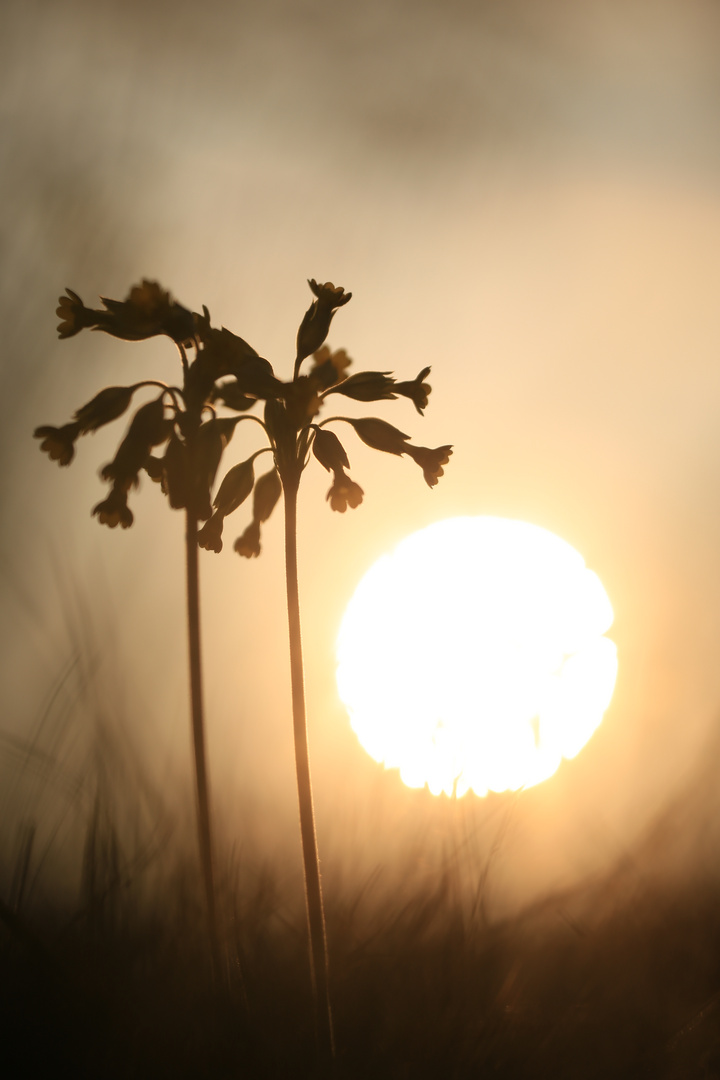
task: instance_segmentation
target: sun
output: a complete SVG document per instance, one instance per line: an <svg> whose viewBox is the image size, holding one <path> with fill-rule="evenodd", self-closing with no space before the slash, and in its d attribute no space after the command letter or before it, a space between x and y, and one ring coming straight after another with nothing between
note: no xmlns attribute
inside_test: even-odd
<svg viewBox="0 0 720 1080"><path fill-rule="evenodd" d="M397 768L404 783L411 787L429 786L430 792L462 795L471 790L480 795L531 786L553 775L562 759L575 757L599 725L613 693L617 670L616 646L604 635L613 622L612 606L600 581L572 546L543 528L519 521L482 516L447 519L409 536L373 565L360 583L343 617L337 644L337 683L353 728L366 752L388 769Z"/></svg>

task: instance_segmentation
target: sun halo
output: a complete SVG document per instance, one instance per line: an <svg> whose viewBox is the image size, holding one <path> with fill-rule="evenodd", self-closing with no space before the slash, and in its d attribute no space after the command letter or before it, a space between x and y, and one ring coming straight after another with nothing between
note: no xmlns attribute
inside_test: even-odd
<svg viewBox="0 0 720 1080"><path fill-rule="evenodd" d="M613 611L602 584L573 547L545 529L520 521L485 516L456 518L439 522L411 535L375 563L360 582L343 618L337 641L337 687L362 746L377 761L398 771L408 787L428 786L432 794L462 795L471 790L480 795L532 786L552 776L563 758L574 758L597 728L612 696L617 670L616 647L604 634L613 622Z"/></svg>

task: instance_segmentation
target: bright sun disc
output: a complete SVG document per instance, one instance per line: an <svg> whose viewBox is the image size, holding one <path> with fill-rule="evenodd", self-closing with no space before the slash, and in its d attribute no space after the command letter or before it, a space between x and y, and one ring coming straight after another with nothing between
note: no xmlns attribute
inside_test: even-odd
<svg viewBox="0 0 720 1080"><path fill-rule="evenodd" d="M365 750L387 768L398 768L406 786L427 787L435 794L514 790L539 783L554 773L562 758L574 758L598 726L612 696L617 672L616 647L604 634L613 622L613 610L600 580L571 545L542 528L522 522L491 517L465 517L438 522L404 539L391 554L381 557L362 579L344 614L337 645L339 695L350 713L352 726Z"/></svg>

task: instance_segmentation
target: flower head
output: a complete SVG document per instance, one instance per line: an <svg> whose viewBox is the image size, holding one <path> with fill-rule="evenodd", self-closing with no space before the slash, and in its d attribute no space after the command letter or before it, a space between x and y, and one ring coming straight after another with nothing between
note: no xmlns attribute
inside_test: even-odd
<svg viewBox="0 0 720 1080"><path fill-rule="evenodd" d="M334 481L326 496L332 510L342 513L349 507L353 509L360 505L364 494L363 489L348 476L340 466L335 472Z"/></svg>
<svg viewBox="0 0 720 1080"><path fill-rule="evenodd" d="M429 374L431 369L430 367L425 367L414 380L396 383L393 389L396 394L410 398L413 402L418 413L422 415L424 410L428 404L428 397L431 391L431 386L423 381Z"/></svg>
<svg viewBox="0 0 720 1080"><path fill-rule="evenodd" d="M404 452L408 454L422 469L426 483L431 487L436 486L440 477L444 474L443 465L447 464L452 453L452 445L447 445L432 449L424 447L417 447L407 443L404 448Z"/></svg>
<svg viewBox="0 0 720 1080"><path fill-rule="evenodd" d="M75 421L58 428L51 426L41 426L35 429L34 437L43 440L40 445L40 449L48 454L51 460L57 460L61 466L68 466L73 459L75 448L74 444L80 433L80 425Z"/></svg>

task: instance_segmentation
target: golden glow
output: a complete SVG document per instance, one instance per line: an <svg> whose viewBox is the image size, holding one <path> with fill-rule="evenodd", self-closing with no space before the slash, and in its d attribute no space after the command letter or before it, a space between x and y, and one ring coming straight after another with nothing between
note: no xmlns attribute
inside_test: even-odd
<svg viewBox="0 0 720 1080"><path fill-rule="evenodd" d="M350 714L352 726L365 750L387 768L398 768L403 782L412 788L427 785L433 794L514 790L539 783L554 773L562 758L574 758L597 728L612 696L617 670L616 647L604 634L613 622L613 610L601 582L569 544L542 528L517 521L488 517L465 517L442 521L410 536L368 570L351 599L341 625L337 646L339 694Z"/></svg>

